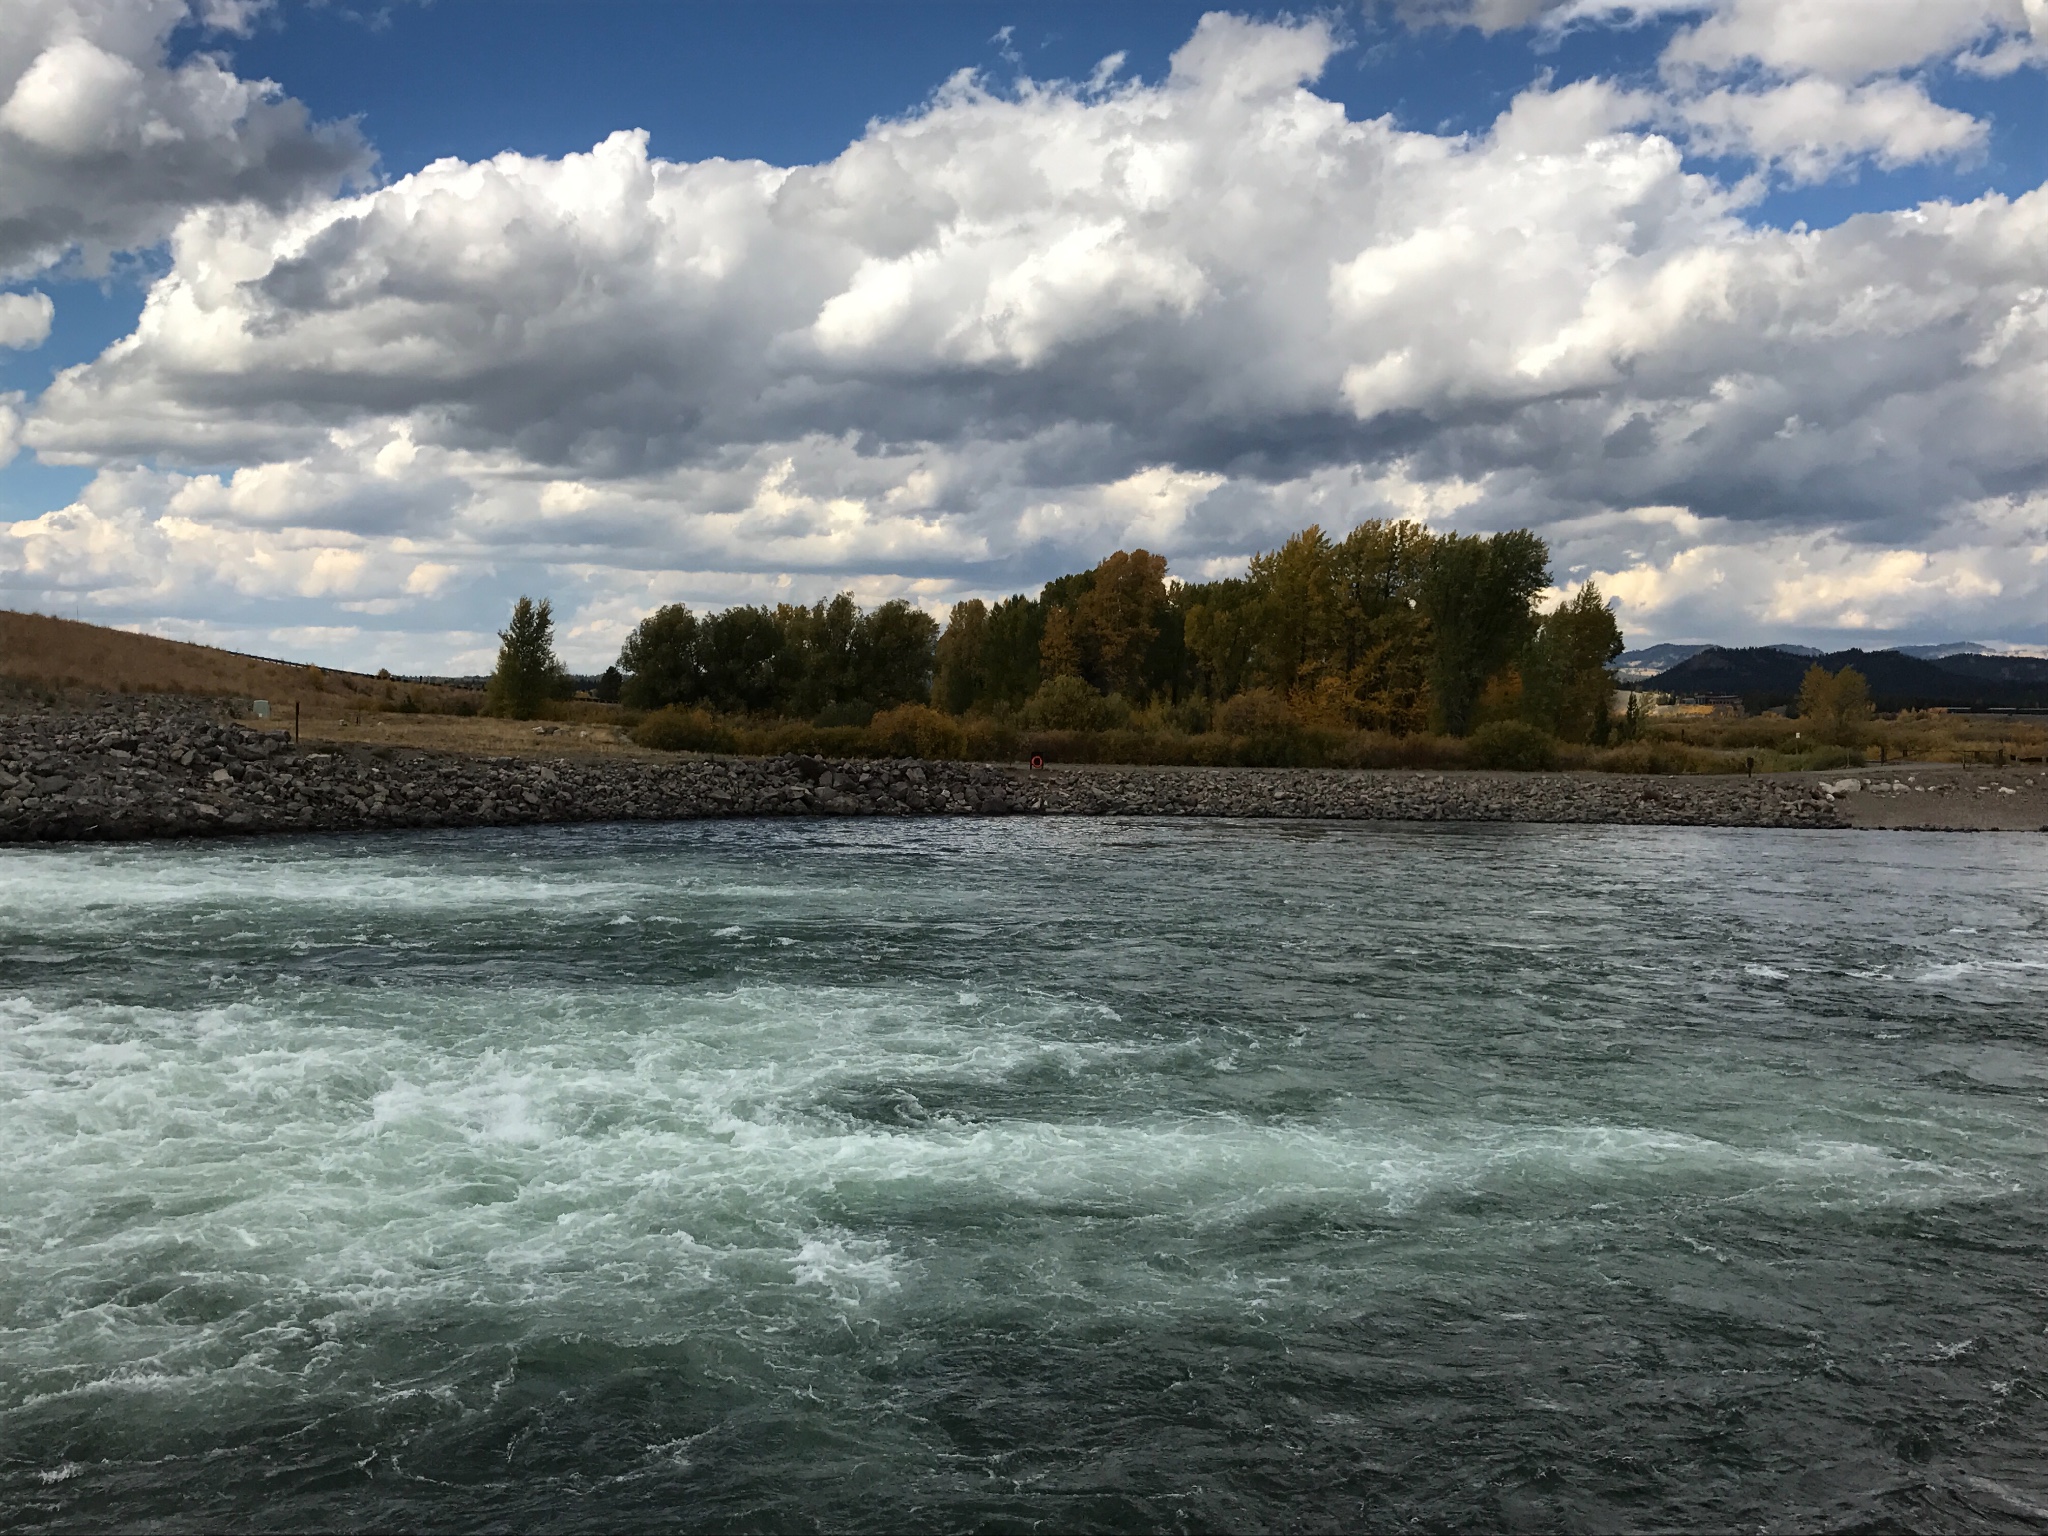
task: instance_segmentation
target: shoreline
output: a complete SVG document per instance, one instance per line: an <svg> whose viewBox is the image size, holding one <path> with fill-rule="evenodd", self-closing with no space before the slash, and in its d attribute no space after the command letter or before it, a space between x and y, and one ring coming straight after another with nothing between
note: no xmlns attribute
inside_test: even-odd
<svg viewBox="0 0 2048 1536"><path fill-rule="evenodd" d="M35 710L0 715L0 844L774 816L1060 815L1833 829L2048 831L2048 772L1914 764L1831 775L1665 776L1465 771L1073 766L1042 768L948 761L682 757L652 763L593 757L474 757L386 747L294 746L286 732L251 730L204 706L124 699L77 711Z"/></svg>

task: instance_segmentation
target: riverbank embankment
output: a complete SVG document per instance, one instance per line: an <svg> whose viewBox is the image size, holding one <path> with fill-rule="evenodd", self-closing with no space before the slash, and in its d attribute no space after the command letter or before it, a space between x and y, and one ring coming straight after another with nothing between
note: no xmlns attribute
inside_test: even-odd
<svg viewBox="0 0 2048 1536"><path fill-rule="evenodd" d="M249 729L207 705L124 698L83 709L28 708L0 716L0 843L744 816L1113 815L1826 828L1862 824L2027 826L2048 824L2048 785L1983 787L1843 788L1825 776L1689 777L1412 771L1139 768L1029 769L1008 765L900 760L681 758L636 762L591 757L477 758L383 748L298 747L286 732Z"/></svg>

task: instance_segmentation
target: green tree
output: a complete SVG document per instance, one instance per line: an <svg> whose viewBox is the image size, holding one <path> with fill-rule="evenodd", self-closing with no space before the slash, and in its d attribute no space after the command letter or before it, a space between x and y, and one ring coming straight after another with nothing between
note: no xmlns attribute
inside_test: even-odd
<svg viewBox="0 0 2048 1536"><path fill-rule="evenodd" d="M1450 734L1462 737L1471 730L1480 695L1489 681L1514 662L1535 635L1534 598L1547 585L1548 551L1542 540L1530 530L1515 530L1487 537L1448 534L1436 540L1419 593L1419 605L1431 628L1429 678L1435 723Z"/></svg>
<svg viewBox="0 0 2048 1536"><path fill-rule="evenodd" d="M1333 550L1334 574L1340 594L1336 633L1339 655L1335 660L1347 681L1353 724L1401 735L1428 727L1431 631L1421 606L1421 589L1436 541L1426 528L1416 522L1370 520L1353 529Z"/></svg>
<svg viewBox="0 0 2048 1536"><path fill-rule="evenodd" d="M1606 666L1625 648L1620 629L1595 584L1589 580L1574 597L1543 618L1520 666L1524 687L1522 702L1524 718L1565 742L1584 743L1605 735L1612 704L1613 682Z"/></svg>
<svg viewBox="0 0 2048 1536"><path fill-rule="evenodd" d="M567 692L568 674L554 651L551 603L546 598L536 603L524 594L517 599L507 628L499 633L501 644L495 669L486 692L491 712L527 720L539 714L549 700Z"/></svg>
<svg viewBox="0 0 2048 1536"><path fill-rule="evenodd" d="M1080 678L1084 661L1073 610L1067 607L1052 606L1047 609L1039 649L1039 670L1041 677L1047 680L1063 677Z"/></svg>
<svg viewBox="0 0 2048 1536"><path fill-rule="evenodd" d="M902 600L893 600L861 617L854 636L854 657L859 697L879 711L905 703L928 704L931 696L935 648L939 627L930 615Z"/></svg>
<svg viewBox="0 0 2048 1536"><path fill-rule="evenodd" d="M778 706L783 681L779 671L783 636L772 612L761 607L731 607L700 622L697 652L700 668L702 697L716 709L731 713L766 712Z"/></svg>
<svg viewBox="0 0 2048 1536"><path fill-rule="evenodd" d="M1221 702L1244 690L1250 677L1257 635L1257 593L1248 580L1241 578L1228 578L1185 588L1182 593L1185 640L1197 686L1210 699Z"/></svg>
<svg viewBox="0 0 2048 1536"><path fill-rule="evenodd" d="M1650 715L1640 692L1630 691L1624 715L1614 734L1618 741L1624 743L1634 742L1643 738L1650 722Z"/></svg>
<svg viewBox="0 0 2048 1536"><path fill-rule="evenodd" d="M1339 599L1332 545L1319 526L1313 525L1284 542L1278 550L1255 555L1249 563L1247 580L1256 595L1253 619L1251 670L1266 686L1285 696L1313 686L1335 658Z"/></svg>
<svg viewBox="0 0 2048 1536"><path fill-rule="evenodd" d="M1078 676L1064 674L1050 677L1025 705L1021 713L1022 722L1031 729L1074 731L1115 730L1128 722L1129 706L1118 696L1104 695Z"/></svg>
<svg viewBox="0 0 2048 1536"><path fill-rule="evenodd" d="M982 647L981 682L977 702L1020 706L1041 684L1039 658L1044 629L1044 609L1038 601L1017 594L994 605L989 612L986 638Z"/></svg>
<svg viewBox="0 0 2048 1536"><path fill-rule="evenodd" d="M1809 667L1803 679L1796 706L1800 719L1813 721L1814 734L1843 747L1854 745L1863 737L1862 727L1874 713L1865 677L1853 667L1846 666L1832 675L1816 663Z"/></svg>
<svg viewBox="0 0 2048 1536"><path fill-rule="evenodd" d="M617 667L623 676L618 695L622 703L641 710L697 701L702 691L702 672L698 657L699 621L685 604L666 604L643 619L623 644Z"/></svg>
<svg viewBox="0 0 2048 1536"><path fill-rule="evenodd" d="M1165 557L1142 550L1113 552L1092 571L1093 580L1072 607L1072 633L1082 676L1101 691L1139 700L1148 692L1147 665L1160 634L1160 614L1167 604Z"/></svg>
<svg viewBox="0 0 2048 1536"><path fill-rule="evenodd" d="M812 605L779 605L773 613L781 638L775 664L776 706L799 717L812 718L833 707L854 704L861 700L860 652L863 617L851 594L842 592Z"/></svg>
<svg viewBox="0 0 2048 1536"><path fill-rule="evenodd" d="M969 599L952 605L947 625L936 643L933 700L938 707L954 715L964 714L987 692L986 653L989 647L989 607L982 599Z"/></svg>

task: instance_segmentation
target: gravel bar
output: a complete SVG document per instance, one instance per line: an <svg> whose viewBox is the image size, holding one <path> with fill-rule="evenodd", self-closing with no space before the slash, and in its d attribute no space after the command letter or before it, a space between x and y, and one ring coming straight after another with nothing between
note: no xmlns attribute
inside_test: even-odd
<svg viewBox="0 0 2048 1536"><path fill-rule="evenodd" d="M1200 768L1051 768L906 760L683 758L661 760L482 758L388 748L300 748L282 731L248 730L207 705L123 699L87 709L28 709L0 716L0 843L748 816L1000 815L1167 816L1829 828L1850 825L1841 803L1809 778Z"/></svg>

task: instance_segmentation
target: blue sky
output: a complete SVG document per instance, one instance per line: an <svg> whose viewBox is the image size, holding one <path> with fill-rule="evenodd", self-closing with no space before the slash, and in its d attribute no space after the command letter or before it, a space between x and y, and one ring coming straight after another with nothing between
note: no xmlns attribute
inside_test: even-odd
<svg viewBox="0 0 2048 1536"><path fill-rule="evenodd" d="M1561 586L1592 577L1620 598L1630 639L2047 640L2040 455L2021 448L2042 363L2040 188L2048 178L2048 94L2025 0L1722 0L1618 6L1526 0L1228 13L1183 4L749 3L214 4L153 35L138 0L0 0L0 32L30 38L0 83L25 185L0 194L52 221L0 290L54 304L46 340L27 329L0 357L12 439L0 439L0 601L345 663L439 667L477 659L513 592L548 589L568 615L573 660L596 664L651 604L906 592L929 605L1030 584L1146 539L1190 576L1224 570L1293 525L1405 514L1460 528L1536 525L1553 541ZM810 228L781 178L743 218L702 178L587 209L565 188L722 158L819 169L833 206ZM1208 165L1156 207L1046 177L1005 186L1004 135L1025 155ZM749 266L723 298L648 285L662 248L728 219ZM475 250L514 253L471 292L419 292ZM510 153L517 171L482 200L445 162ZM573 309L610 347L533 341ZM646 132L635 163L575 160L629 129ZM225 124L195 106L233 81L254 106ZM441 252L417 251L399 208L432 211ZM568 232L527 252L527 197ZM1274 56L1241 102L1224 66ZM1527 254L1492 280L1478 239ZM1661 301L1678 307L1639 336L1616 329ZM1930 202L1967 213L1934 231L1911 210ZM145 190L116 198L112 154ZM136 331L149 292L171 322ZM979 94L934 98L964 70ZM147 159L175 140L174 174Z"/></svg>

